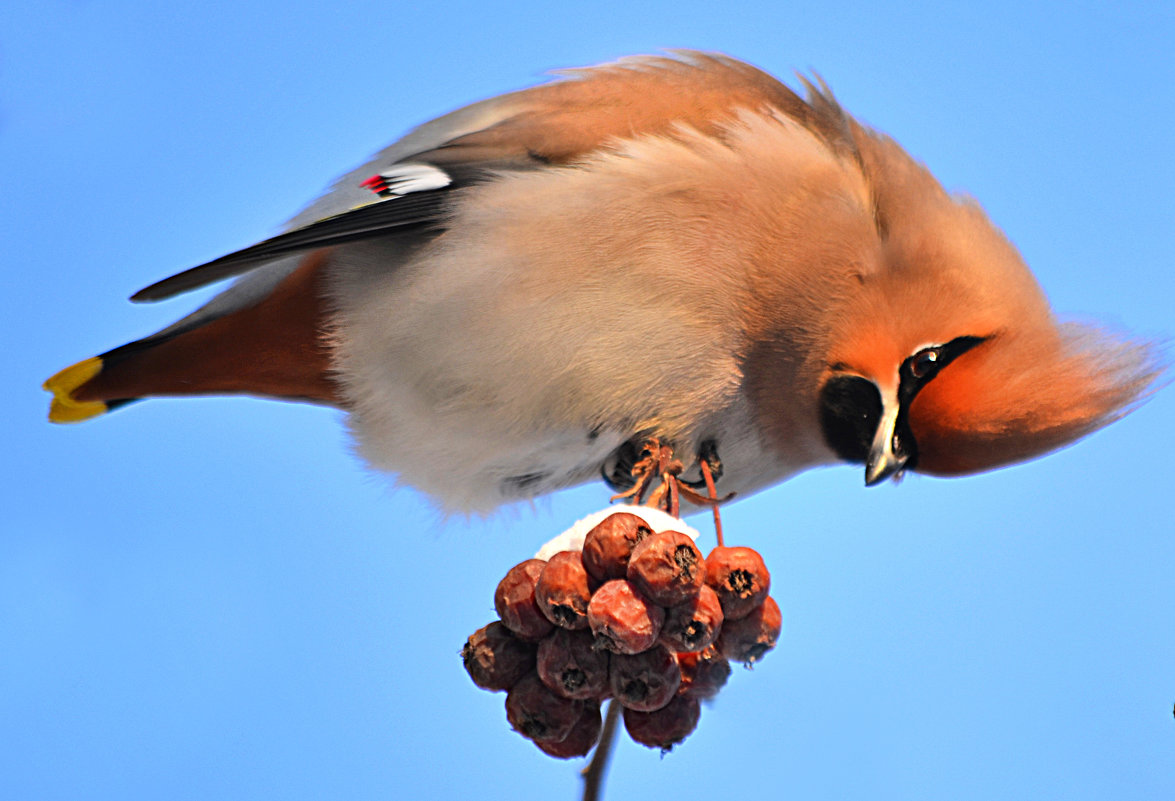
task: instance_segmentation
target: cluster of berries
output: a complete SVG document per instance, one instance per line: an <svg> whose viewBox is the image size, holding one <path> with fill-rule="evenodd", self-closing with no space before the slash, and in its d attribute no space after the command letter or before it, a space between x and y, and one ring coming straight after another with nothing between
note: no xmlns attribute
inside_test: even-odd
<svg viewBox="0 0 1175 801"><path fill-rule="evenodd" d="M705 559L690 536L673 530L654 533L642 516L617 511L592 528L584 538L582 551L563 550L546 559L531 559L514 566L496 587L495 606L500 619L471 634L462 651L465 667L479 688L507 691L506 708L509 723L548 755L564 758L586 755L597 742L602 726L600 702L611 697L622 706L625 728L636 742L665 750L682 741L698 724L701 700L716 695L731 673L729 662L755 663L776 644L782 624L779 607L768 595L770 577L761 557L751 548L718 546Z"/></svg>

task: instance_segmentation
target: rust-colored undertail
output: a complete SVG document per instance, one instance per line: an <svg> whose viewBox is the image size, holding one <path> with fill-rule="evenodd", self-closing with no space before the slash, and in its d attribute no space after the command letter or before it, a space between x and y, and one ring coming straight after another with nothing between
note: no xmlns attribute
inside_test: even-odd
<svg viewBox="0 0 1175 801"><path fill-rule="evenodd" d="M244 394L341 406L341 397L331 371L331 355L327 337L329 329L323 279L330 252L323 249L307 256L301 265L260 302L172 335L158 335L133 342L66 368L45 382L45 388L55 394L49 417L52 422L75 422L93 417L126 402L148 397L217 394Z"/></svg>

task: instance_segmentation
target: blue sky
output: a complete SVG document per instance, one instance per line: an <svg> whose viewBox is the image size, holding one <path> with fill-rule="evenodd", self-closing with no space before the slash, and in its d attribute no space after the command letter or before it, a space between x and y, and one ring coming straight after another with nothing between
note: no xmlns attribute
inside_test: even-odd
<svg viewBox="0 0 1175 801"><path fill-rule="evenodd" d="M549 760L507 728L501 696L475 690L455 655L466 635L491 619L493 586L510 566L607 498L603 486L588 486L484 520L442 520L427 500L369 473L352 455L337 412L240 398L148 402L81 426L50 427L40 382L59 367L162 327L204 296L134 307L124 298L147 283L265 236L336 176L412 126L463 103L534 83L547 70L676 46L726 51L782 76L817 68L852 113L895 137L952 188L972 192L1021 249L1060 311L1162 339L1175 333L1174 10L1143 3L819 4L662 2L554 4L211 2L194 5L46 0L0 9L0 239L6 351L0 576L0 797L15 799L362 799L396 797L577 798L576 764ZM1175 534L1170 503L1175 392L1169 387L1132 416L1070 449L1033 463L966 480L919 479L866 491L858 468L817 470L729 507L727 536L763 552L787 626L780 648L752 673L739 670L689 740L667 758L625 742L614 757L608 798L677 797L742 789L793 799L1167 799L1175 797Z"/></svg>

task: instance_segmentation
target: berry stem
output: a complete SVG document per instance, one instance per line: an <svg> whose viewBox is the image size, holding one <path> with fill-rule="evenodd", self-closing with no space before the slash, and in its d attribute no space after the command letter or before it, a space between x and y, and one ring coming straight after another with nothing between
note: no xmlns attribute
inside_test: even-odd
<svg viewBox="0 0 1175 801"><path fill-rule="evenodd" d="M615 740L615 735L622 707L614 700L608 702L606 714L600 738L590 761L581 774L584 781L582 801L596 801L600 798L605 774Z"/></svg>
<svg viewBox="0 0 1175 801"><path fill-rule="evenodd" d="M699 463L700 467L707 489L710 498L717 501L717 493L715 484L707 458L702 458ZM718 503L712 505L717 544L720 547L724 547L724 541L719 509Z"/></svg>

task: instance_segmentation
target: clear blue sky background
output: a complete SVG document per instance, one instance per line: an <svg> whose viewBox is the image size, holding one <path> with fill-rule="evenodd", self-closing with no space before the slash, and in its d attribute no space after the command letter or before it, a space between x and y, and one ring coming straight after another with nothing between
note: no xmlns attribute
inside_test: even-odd
<svg viewBox="0 0 1175 801"><path fill-rule="evenodd" d="M576 798L575 764L552 761L507 729L500 696L473 689L455 655L466 635L492 618L492 590L502 573L576 518L605 504L604 488L590 485L485 521L441 520L426 499L371 475L352 457L337 413L313 407L230 399L149 402L79 427L50 427L39 383L58 367L152 331L188 311L199 297L144 308L123 300L142 285L267 235L332 179L411 126L463 103L536 82L545 70L678 46L725 50L781 75L815 67L856 115L892 134L951 187L973 192L1023 251L1060 310L1161 338L1175 333L1175 56L1175 19L1169 3L944 4L727 2L499 3L100 2L45 0L0 9L0 258L4 303L3 479L0 490L0 799L177 799ZM788 625L781 647L753 674L739 670L687 743L665 758L627 742L617 751L608 798L714 797L731 792L796 799L1175 799L1175 526L1171 522L1175 392L1169 387L1135 415L1071 449L1034 463L963 481L920 478L866 492L859 468L816 471L728 508L728 531L765 554Z"/></svg>

